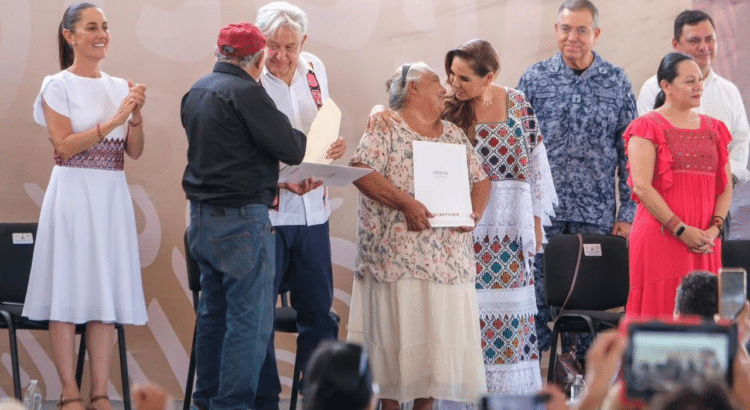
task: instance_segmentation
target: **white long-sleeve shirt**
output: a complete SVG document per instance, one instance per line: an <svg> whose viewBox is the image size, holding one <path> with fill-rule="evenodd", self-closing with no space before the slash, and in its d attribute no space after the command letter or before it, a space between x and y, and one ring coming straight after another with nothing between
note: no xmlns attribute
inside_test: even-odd
<svg viewBox="0 0 750 410"><path fill-rule="evenodd" d="M290 86L273 75L264 67L261 76L261 83L280 111L287 115L293 127L307 134L313 121L317 115L318 109L313 98L307 76L310 69L314 72L320 87L323 102L328 98L328 86L325 68L321 60L312 54L303 51L298 58L297 67ZM296 225L306 225L310 226L325 223L331 214L330 202L328 198L328 190L324 185L301 196L284 189L279 189L279 207L277 211L269 210L269 216L273 226Z"/></svg>

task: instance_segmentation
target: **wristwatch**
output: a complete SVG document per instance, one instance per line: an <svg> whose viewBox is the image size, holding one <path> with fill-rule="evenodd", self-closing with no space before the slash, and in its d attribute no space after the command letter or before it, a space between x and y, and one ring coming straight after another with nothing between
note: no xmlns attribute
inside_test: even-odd
<svg viewBox="0 0 750 410"><path fill-rule="evenodd" d="M685 231L686 227L686 225L682 224L675 232L675 236L678 237Z"/></svg>

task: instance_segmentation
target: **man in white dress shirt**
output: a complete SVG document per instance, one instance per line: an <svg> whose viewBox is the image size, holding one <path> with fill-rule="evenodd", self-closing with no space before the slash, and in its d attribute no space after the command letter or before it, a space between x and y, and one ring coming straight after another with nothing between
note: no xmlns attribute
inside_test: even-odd
<svg viewBox="0 0 750 410"><path fill-rule="evenodd" d="M717 43L713 21L709 15L699 10L686 10L678 15L674 23L674 36L672 44L674 50L690 55L694 58L701 69L704 81L704 88L701 105L698 109L700 113L719 119L727 126L732 136L732 140L729 146L729 154L734 183L750 181L750 173L747 168L750 145L750 129L741 95L737 87L730 81L716 74L711 68L711 64L716 55ZM660 90L655 75L645 82L641 89L637 103L638 114L641 115L653 109L655 98Z"/></svg>
<svg viewBox="0 0 750 410"><path fill-rule="evenodd" d="M307 181L302 184L279 184L279 195L275 209L270 210L269 215L276 232L276 265L275 290L282 284L291 291L291 303L297 312L298 337L297 342L299 367L303 369L312 352L321 340L337 337L338 322L330 312L333 299L332 263L328 220L331 212L328 190L320 181ZM307 134L322 104L328 97L328 83L324 65L317 57L302 50L306 41L307 17L303 10L286 2L275 2L259 8L255 23L267 40L268 57L260 81L280 111L287 115L293 127ZM261 372L255 409L278 409L280 386L272 337L269 343L267 357ZM328 158L336 159L342 156L346 148L345 140L339 139L329 148Z"/></svg>

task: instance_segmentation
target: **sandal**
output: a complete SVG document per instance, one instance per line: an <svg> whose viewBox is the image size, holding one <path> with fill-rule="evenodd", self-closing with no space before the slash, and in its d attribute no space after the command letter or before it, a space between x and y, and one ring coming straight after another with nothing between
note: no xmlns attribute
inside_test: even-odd
<svg viewBox="0 0 750 410"><path fill-rule="evenodd" d="M75 398L63 399L62 394L56 406L56 407L61 410L65 406L72 403L81 403L82 399L79 397Z"/></svg>
<svg viewBox="0 0 750 410"><path fill-rule="evenodd" d="M108 395L100 395L96 396L90 397L89 404L86 408L86 410L97 410L95 409L97 408L92 405L97 401L107 399L105 400L109 401L109 399Z"/></svg>

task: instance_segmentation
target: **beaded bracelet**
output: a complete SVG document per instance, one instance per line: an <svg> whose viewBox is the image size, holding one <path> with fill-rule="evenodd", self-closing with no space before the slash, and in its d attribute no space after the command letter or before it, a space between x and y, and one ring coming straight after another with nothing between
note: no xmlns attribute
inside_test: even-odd
<svg viewBox="0 0 750 410"><path fill-rule="evenodd" d="M716 226L719 230L719 234L722 235L723 233L723 229L725 222L724 218L720 216L716 215L714 215L711 220L711 226Z"/></svg>
<svg viewBox="0 0 750 410"><path fill-rule="evenodd" d="M673 215L664 225L670 232L674 232L675 230L682 222L679 217L675 214L673 214Z"/></svg>
<svg viewBox="0 0 750 410"><path fill-rule="evenodd" d="M101 127L99 123L96 124L96 128L97 136L100 143L102 141L104 137L101 131Z"/></svg>
<svg viewBox="0 0 750 410"><path fill-rule="evenodd" d="M139 121L140 122L135 123L131 120L128 120L130 126L135 127L136 127L142 124L143 120Z"/></svg>

